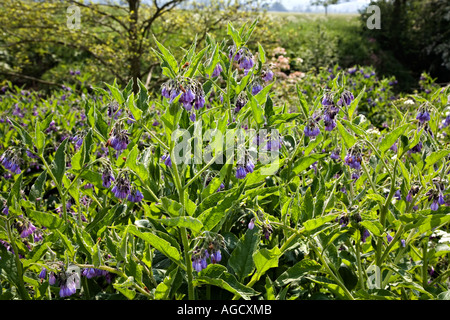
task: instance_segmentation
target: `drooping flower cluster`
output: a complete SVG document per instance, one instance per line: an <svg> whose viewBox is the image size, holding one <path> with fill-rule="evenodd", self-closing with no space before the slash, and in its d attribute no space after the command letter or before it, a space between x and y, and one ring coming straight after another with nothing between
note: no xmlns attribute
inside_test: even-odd
<svg viewBox="0 0 450 320"><path fill-rule="evenodd" d="M20 168L21 156L21 154L19 150L14 148L8 148L0 157L0 162L5 168L13 173L18 174L22 172Z"/></svg>
<svg viewBox="0 0 450 320"><path fill-rule="evenodd" d="M112 130L111 129L110 137L107 143L107 145L109 145L114 149L119 152L121 152L126 149L129 143L129 134L127 130L122 127L122 123L119 121L117 122L116 122Z"/></svg>
<svg viewBox="0 0 450 320"><path fill-rule="evenodd" d="M237 179L243 179L245 178L247 174L251 173L254 171L255 165L249 155L246 155L243 160L244 161L238 161L237 167L236 170L236 175L235 175Z"/></svg>
<svg viewBox="0 0 450 320"><path fill-rule="evenodd" d="M360 151L357 149L350 149L346 156L345 155L344 161L349 167L354 169L357 170L361 169L361 165L362 157Z"/></svg>
<svg viewBox="0 0 450 320"><path fill-rule="evenodd" d="M195 271L199 272L207 267L209 263L212 264L216 264L222 260L222 256L221 249L225 246L223 237L219 235L213 236L209 234L205 238L203 242L194 249L191 259L192 263L192 266Z"/></svg>
<svg viewBox="0 0 450 320"><path fill-rule="evenodd" d="M265 81L266 82L272 81L274 75L273 71L266 67L261 70L261 79Z"/></svg>
<svg viewBox="0 0 450 320"><path fill-rule="evenodd" d="M413 201L413 197L417 195L419 191L419 186L412 186L410 190L409 190L407 195L405 199L407 202L411 202Z"/></svg>
<svg viewBox="0 0 450 320"><path fill-rule="evenodd" d="M236 46L232 45L229 49L229 57L230 61L232 59L238 63L239 68L243 69L244 70L244 74L247 74L250 69L254 66L253 55L248 48L243 47L236 51Z"/></svg>
<svg viewBox="0 0 450 320"><path fill-rule="evenodd" d="M314 137L318 136L320 133L320 129L318 125L318 119L320 119L320 116L315 115L310 119L304 129L304 132L305 136L313 138Z"/></svg>
<svg viewBox="0 0 450 320"><path fill-rule="evenodd" d="M115 180L112 169L111 168L108 164L104 169L102 173L102 186L105 188L110 188L112 184Z"/></svg>
<svg viewBox="0 0 450 320"><path fill-rule="evenodd" d="M255 95L259 93L263 88L263 86L258 82L260 81L256 80L252 83L252 87L251 91L252 95Z"/></svg>
<svg viewBox="0 0 450 320"><path fill-rule="evenodd" d="M58 285L60 289L59 292L59 296L62 298L68 297L76 293L77 290L80 286L80 278L78 272L72 272L66 271L64 267L62 262L53 263L53 267L61 271L52 271L48 272L47 268L43 267L40 272L38 276L42 282L48 276L49 285L53 286Z"/></svg>
<svg viewBox="0 0 450 320"><path fill-rule="evenodd" d="M237 113L245 106L248 101L248 99L245 93L243 92L241 92L237 97L236 99L234 112Z"/></svg>
<svg viewBox="0 0 450 320"><path fill-rule="evenodd" d="M214 77L218 77L223 70L223 69L220 63L217 63L215 67L211 76L214 78Z"/></svg>
<svg viewBox="0 0 450 320"><path fill-rule="evenodd" d="M21 238L26 238L34 234L34 233L37 229L33 224L32 222L27 219L26 219L21 216L19 216L19 220L17 222L16 220L15 226Z"/></svg>
<svg viewBox="0 0 450 320"><path fill-rule="evenodd" d="M132 184L127 173L123 170L118 176L111 190L115 197L122 200L126 199L131 202L136 202L134 203L141 202L144 198L142 192L134 186Z"/></svg>
<svg viewBox="0 0 450 320"><path fill-rule="evenodd" d="M427 108L425 107L421 107L419 110L417 115L416 118L419 122L423 124L424 123L428 122L430 119L430 114Z"/></svg>
<svg viewBox="0 0 450 320"><path fill-rule="evenodd" d="M161 88L161 92L162 96L169 99L170 104L179 96L178 102L181 103L186 111L191 112L193 107L196 110L203 108L206 102L205 95L203 88L201 83L194 79L185 77L177 77L177 78L169 80L163 84ZM191 119L192 121L192 114Z"/></svg>
<svg viewBox="0 0 450 320"><path fill-rule="evenodd" d="M87 278L88 279L90 279L98 277L105 277L106 281L110 284L113 276L110 272L96 268L86 268L82 270L81 275Z"/></svg>
<svg viewBox="0 0 450 320"><path fill-rule="evenodd" d="M410 155L414 153L418 153L422 152L423 144L420 140L414 147L407 151L409 152L406 152Z"/></svg>
<svg viewBox="0 0 450 320"><path fill-rule="evenodd" d="M431 202L430 208L433 212L438 210L440 205L442 205L446 204L443 193L445 189L443 183L439 181L434 181L435 187L437 187L430 190L425 194L428 196L428 201Z"/></svg>
<svg viewBox="0 0 450 320"><path fill-rule="evenodd" d="M62 275L58 277L60 290L59 293L60 297L67 297L72 295L76 293L77 287L77 285L79 285L80 280L77 273L73 273L67 277L66 275Z"/></svg>
<svg viewBox="0 0 450 320"><path fill-rule="evenodd" d="M332 131L336 126L336 121L335 119L340 110L341 107L350 105L354 99L353 95L349 90L345 90L339 95L337 103L335 101L335 97L338 93L328 92L324 93L322 98L323 112L323 117L322 117L324 124L325 131Z"/></svg>
<svg viewBox="0 0 450 320"><path fill-rule="evenodd" d="M172 163L170 155L168 153L164 155L161 158L161 160L163 160L165 165L168 167L171 167L172 165Z"/></svg>

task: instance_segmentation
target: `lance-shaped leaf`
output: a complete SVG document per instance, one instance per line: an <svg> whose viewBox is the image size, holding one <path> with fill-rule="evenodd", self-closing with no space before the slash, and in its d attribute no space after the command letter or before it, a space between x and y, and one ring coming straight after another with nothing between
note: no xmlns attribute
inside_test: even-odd
<svg viewBox="0 0 450 320"><path fill-rule="evenodd" d="M49 229L60 229L64 224L64 220L55 215L54 215L50 213L33 210L27 210L27 213L29 217L38 222L43 226Z"/></svg>
<svg viewBox="0 0 450 320"><path fill-rule="evenodd" d="M241 48L240 47L242 43L242 39L241 36L240 36L238 31L235 29L231 23L230 21L228 24L227 34L231 36L237 48Z"/></svg>
<svg viewBox="0 0 450 320"><path fill-rule="evenodd" d="M173 261L179 264L181 263L181 255L177 248L173 247L169 242L159 237L152 233L148 232L141 232L134 226L128 226L128 232L140 238L152 246Z"/></svg>
<svg viewBox="0 0 450 320"><path fill-rule="evenodd" d="M38 177L35 181L33 185L31 187L29 195L29 199L34 202L36 199L41 197L44 191L44 188L47 176L47 172L45 169Z"/></svg>
<svg viewBox="0 0 450 320"><path fill-rule="evenodd" d="M381 142L379 146L379 149L381 153L383 153L389 149L405 131L410 125L411 124L405 124L401 126L386 134L386 135Z"/></svg>
<svg viewBox="0 0 450 320"><path fill-rule="evenodd" d="M197 233L201 231L203 225L201 221L195 218L188 216L181 216L179 217L162 219L158 219L157 221L167 226L183 228L187 228Z"/></svg>
<svg viewBox="0 0 450 320"><path fill-rule="evenodd" d="M137 107L143 112L146 113L144 112L148 111L149 105L148 100L149 102L149 96L147 90L147 89L143 83L138 79L139 92L138 95L136 103Z"/></svg>
<svg viewBox="0 0 450 320"><path fill-rule="evenodd" d="M9 121L13 126L19 133L21 137L23 143L32 149L33 149L34 145L33 140L29 133L23 128L22 127L19 123L14 120L10 118L7 118Z"/></svg>
<svg viewBox="0 0 450 320"><path fill-rule="evenodd" d="M248 300L259 293L253 289L242 284L231 274L227 271L226 267L218 264L214 264L207 267L207 268L201 271L195 281L196 283L200 283L213 285L228 291L243 298L243 299Z"/></svg>
<svg viewBox="0 0 450 320"><path fill-rule="evenodd" d="M338 215L339 214L328 214L330 215L322 216L321 216L317 218L306 221L303 225L304 226L306 231L311 231L318 228L331 221L334 221Z"/></svg>
<svg viewBox="0 0 450 320"><path fill-rule="evenodd" d="M234 271L238 278L238 279L243 280L252 273L255 267L253 259L253 255L258 245L260 238L259 229L255 227L254 229L250 229L246 231L245 235L239 241L232 253L230 257L228 262L230 266Z"/></svg>
<svg viewBox="0 0 450 320"><path fill-rule="evenodd" d="M54 161L53 159L51 170L56 180L55 183L61 185L64 174L66 170L66 156L65 152L67 143L68 142L68 138L66 138L60 145L56 151Z"/></svg>
<svg viewBox="0 0 450 320"><path fill-rule="evenodd" d="M347 148L350 149L356 142L356 138L348 132L344 126L338 121L337 122L337 128Z"/></svg>
<svg viewBox="0 0 450 320"><path fill-rule="evenodd" d="M299 160L294 163L294 167L292 171L296 174L298 174L304 170L308 168L315 162L327 156L327 154L311 154L311 155L304 157L300 158Z"/></svg>
<svg viewBox="0 0 450 320"><path fill-rule="evenodd" d="M353 100L348 108L348 113L350 121L353 119L353 115L365 91L365 85L364 87L360 92L357 97Z"/></svg>
<svg viewBox="0 0 450 320"><path fill-rule="evenodd" d="M195 76L196 73L206 52L208 51L209 47L206 47L200 51L194 58L191 64L188 68L185 74L186 77L191 77Z"/></svg>
<svg viewBox="0 0 450 320"><path fill-rule="evenodd" d="M321 266L320 264L313 260L308 259L304 259L288 269L284 272L276 279L275 284L277 286L285 286L291 282L299 280L310 273L320 270Z"/></svg>
<svg viewBox="0 0 450 320"><path fill-rule="evenodd" d="M174 76L178 73L179 69L178 64L175 58L172 53L159 42L158 42L155 37L154 40L158 47L161 53L161 54L155 51L158 55L162 61L164 66L168 67L173 75Z"/></svg>
<svg viewBox="0 0 450 320"><path fill-rule="evenodd" d="M252 278L258 281L265 272L271 268L278 267L278 261L281 253L278 247L274 247L271 249L264 248L256 252L253 256L254 263L257 271Z"/></svg>

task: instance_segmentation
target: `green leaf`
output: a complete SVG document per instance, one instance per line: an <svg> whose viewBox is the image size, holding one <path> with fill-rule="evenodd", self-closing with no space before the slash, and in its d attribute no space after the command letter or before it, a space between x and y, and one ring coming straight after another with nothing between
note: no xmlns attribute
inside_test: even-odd
<svg viewBox="0 0 450 320"><path fill-rule="evenodd" d="M16 129L19 133L22 139L22 142L30 148L30 150L33 150L34 145L33 140L30 135L19 123L14 120L10 118L7 118Z"/></svg>
<svg viewBox="0 0 450 320"><path fill-rule="evenodd" d="M353 117L353 115L365 91L365 85L364 87L360 92L357 97L353 100L348 108L348 110L349 120L352 121Z"/></svg>
<svg viewBox="0 0 450 320"><path fill-rule="evenodd" d="M437 299L440 300L450 300L450 290L443 292L439 294L438 293Z"/></svg>
<svg viewBox="0 0 450 320"><path fill-rule="evenodd" d="M263 48L259 42L258 45L259 58L262 64L264 64L266 61L266 57L265 52Z"/></svg>
<svg viewBox="0 0 450 320"><path fill-rule="evenodd" d="M158 300L162 300L167 299L169 298L169 294L171 290L172 285L175 279L178 272L178 267L173 270L164 278L163 282L159 283L155 291L155 299Z"/></svg>
<svg viewBox="0 0 450 320"><path fill-rule="evenodd" d="M305 116L305 117L309 117L309 109L308 104L298 84L296 86L297 94L300 104L300 105Z"/></svg>
<svg viewBox="0 0 450 320"><path fill-rule="evenodd" d="M97 243L93 246L92 261L94 267L98 267L102 265L103 263L102 254L99 245L99 243Z"/></svg>
<svg viewBox="0 0 450 320"><path fill-rule="evenodd" d="M228 23L227 33L230 37L231 36L237 48L239 49L242 43L242 39L237 30L232 26L231 22Z"/></svg>
<svg viewBox="0 0 450 320"><path fill-rule="evenodd" d="M64 220L50 213L37 211L35 210L28 210L27 212L28 216L36 221L43 226L49 229L60 229L64 224Z"/></svg>
<svg viewBox="0 0 450 320"><path fill-rule="evenodd" d="M247 300L251 299L251 297L256 295L259 293L253 289L242 284L231 274L227 271L226 267L218 264L211 264L205 269L200 272L198 277L194 280L195 282L213 285L228 291L235 295L238 295L244 299Z"/></svg>
<svg viewBox="0 0 450 320"><path fill-rule="evenodd" d="M33 185L31 187L29 195L29 199L32 201L36 201L36 199L41 197L44 191L44 188L47 176L47 172L45 169L38 177L35 181Z"/></svg>
<svg viewBox="0 0 450 320"><path fill-rule="evenodd" d="M242 28L242 33L239 34L244 37L242 37L244 44L247 43L247 42L251 36L258 22L257 18L250 26L245 34L243 34L243 30Z"/></svg>
<svg viewBox="0 0 450 320"><path fill-rule="evenodd" d="M348 128L352 130L355 134L363 137L367 137L367 135L364 129L363 129L359 126L350 122L350 121L344 119L340 119L341 122Z"/></svg>
<svg viewBox="0 0 450 320"><path fill-rule="evenodd" d="M258 245L260 238L259 230L256 226L255 228L247 230L244 236L240 239L232 253L228 261L228 263L234 271L238 278L242 281L253 272L254 268L254 262L252 257Z"/></svg>
<svg viewBox="0 0 450 320"><path fill-rule="evenodd" d="M89 255L90 258L92 258L94 252L93 248L95 244L94 243L90 235L82 228L75 228L76 238L77 238L77 242L85 253Z"/></svg>
<svg viewBox="0 0 450 320"><path fill-rule="evenodd" d="M58 234L64 245L69 256L72 260L75 254L75 249L72 243L69 239L66 234L57 229L53 230Z"/></svg>
<svg viewBox="0 0 450 320"><path fill-rule="evenodd" d="M25 174L22 172L14 183L10 190L9 195L7 199L7 203L8 207L12 206L13 204L13 199L15 198L18 203L21 198L21 197L20 193L22 189L23 174Z"/></svg>
<svg viewBox="0 0 450 320"><path fill-rule="evenodd" d="M130 276L123 282L114 282L113 285L114 288L121 293L127 298L130 300L134 299L136 295L136 291L130 288L133 288L135 283L134 278Z"/></svg>
<svg viewBox="0 0 450 320"><path fill-rule="evenodd" d="M432 153L427 157L425 162L426 162L424 169L425 171L437 162L448 155L450 152L450 150L440 150Z"/></svg>
<svg viewBox="0 0 450 320"><path fill-rule="evenodd" d="M280 287L289 284L290 282L297 281L309 273L314 272L320 270L321 265L314 260L304 259L299 262L282 273L275 281L275 285Z"/></svg>
<svg viewBox="0 0 450 320"><path fill-rule="evenodd" d="M187 228L192 230L197 233L201 231L203 226L202 222L199 220L195 218L188 216L180 216L180 217L161 219L159 219L155 220L167 226L183 228Z"/></svg>
<svg viewBox="0 0 450 320"><path fill-rule="evenodd" d="M337 127L340 134L347 148L350 149L356 142L356 138L351 135L342 124L338 121L336 121L337 123Z"/></svg>
<svg viewBox="0 0 450 320"><path fill-rule="evenodd" d="M173 217L175 216L179 216L182 208L182 205L176 201L168 198L166 197L164 197L159 200L161 200L161 204L157 206L160 208L164 211L168 213L169 215Z"/></svg>
<svg viewBox="0 0 450 320"><path fill-rule="evenodd" d="M273 125L284 123L294 120L303 114L299 113L292 113L286 114L282 113L284 114L277 114L270 116L269 121L270 124ZM267 113L266 112L266 117L268 117ZM269 101L269 97L266 102ZM272 113L273 115L273 111L272 109Z"/></svg>
<svg viewBox="0 0 450 320"><path fill-rule="evenodd" d="M139 108L135 106L135 100L134 93L131 93L129 96L126 104L128 108L131 112L135 120L138 121L141 119L142 113L143 111Z"/></svg>
<svg viewBox="0 0 450 320"><path fill-rule="evenodd" d="M272 268L278 267L278 260L281 253L278 247L274 247L271 249L264 248L256 252L253 256L254 263L257 271L253 277L257 282L263 274L268 270Z"/></svg>
<svg viewBox="0 0 450 320"><path fill-rule="evenodd" d="M178 64L175 58L172 53L159 42L157 41L155 37L154 36L154 40L162 54L162 57L160 56L170 69L175 77L179 70Z"/></svg>
<svg viewBox="0 0 450 320"><path fill-rule="evenodd" d="M200 64L201 64L202 59L206 52L208 51L209 47L206 47L200 51L195 57L191 64L187 70L185 76L187 77L191 77L195 76L196 73Z"/></svg>
<svg viewBox="0 0 450 320"><path fill-rule="evenodd" d="M120 91L117 87L115 83L112 85L108 85L110 84L105 83L106 85L109 89L113 97L121 106L124 101L124 99L121 92Z"/></svg>
<svg viewBox="0 0 450 320"><path fill-rule="evenodd" d="M386 135L381 142L379 146L379 149L381 153L383 153L389 149L405 131L410 125L411 124L405 124L395 129L387 134Z"/></svg>
<svg viewBox="0 0 450 320"><path fill-rule="evenodd" d="M137 159L138 156L140 151L139 150L137 145L135 145L131 151L129 153L126 160L126 165L144 181L146 180L148 176L148 172L146 166Z"/></svg>
<svg viewBox="0 0 450 320"><path fill-rule="evenodd" d="M83 143L79 151L75 153L71 160L71 165L73 170L81 170L90 160L90 154L93 146L92 129L89 129L88 133L84 136Z"/></svg>
<svg viewBox="0 0 450 320"><path fill-rule="evenodd" d="M267 119L269 119L269 124L272 124L272 119L270 118L274 115L273 106L273 102L269 95L265 103L264 110L264 114Z"/></svg>
<svg viewBox="0 0 450 320"><path fill-rule="evenodd" d="M320 227L326 223L331 222L329 221L334 221L338 215L337 213L335 214L331 214L313 219L307 220L309 221L304 222L303 226L304 226L306 231L311 231Z"/></svg>
<svg viewBox="0 0 450 320"><path fill-rule="evenodd" d="M45 136L43 132L41 131L40 126L40 122L38 121L36 121L35 128L35 135L34 142L39 154L42 154L45 144Z"/></svg>
<svg viewBox="0 0 450 320"><path fill-rule="evenodd" d="M61 186L62 185L62 181L66 168L66 156L65 152L67 143L69 139L67 137L60 145L57 150L55 154L55 158L52 164L51 170L56 179L56 183L60 185Z"/></svg>
<svg viewBox="0 0 450 320"><path fill-rule="evenodd" d="M304 221L308 220L312 218L314 213L314 202L311 190L311 188L308 188L303 198L303 201L301 206L301 210L304 217Z"/></svg>
<svg viewBox="0 0 450 320"><path fill-rule="evenodd" d="M381 224L379 221L375 221L365 220L360 222L360 225L366 228L371 233L376 236L381 236L383 232L383 228Z"/></svg>
<svg viewBox="0 0 450 320"><path fill-rule="evenodd" d="M248 92L249 101L254 119L256 121L258 125L260 125L264 124L264 119L263 110L258 103L254 96L249 93Z"/></svg>
<svg viewBox="0 0 450 320"><path fill-rule="evenodd" d="M308 168L315 162L327 156L327 154L312 154L305 157L300 158L299 160L294 163L294 167L292 171L297 175L303 171Z"/></svg>
<svg viewBox="0 0 450 320"><path fill-rule="evenodd" d="M179 264L181 263L181 255L177 248L173 247L169 242L159 237L152 233L148 232L141 232L134 226L128 226L128 232L140 238L152 246L173 261Z"/></svg>
<svg viewBox="0 0 450 320"><path fill-rule="evenodd" d="M138 108L144 113L148 111L149 107L149 102L148 104L149 98L149 97L147 89L143 83L138 79L139 92L138 95L136 103ZM134 114L132 115L138 120Z"/></svg>

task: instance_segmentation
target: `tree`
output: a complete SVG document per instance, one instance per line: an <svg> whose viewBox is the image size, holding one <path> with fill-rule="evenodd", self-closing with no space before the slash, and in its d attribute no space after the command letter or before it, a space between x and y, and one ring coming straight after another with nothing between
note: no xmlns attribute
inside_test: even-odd
<svg viewBox="0 0 450 320"><path fill-rule="evenodd" d="M323 6L325 9L325 15L327 15L327 10L329 5L337 4L340 1L338 0L312 0L311 3L312 5L319 6Z"/></svg>
<svg viewBox="0 0 450 320"><path fill-rule="evenodd" d="M189 47L197 34L202 40L210 30L223 27L229 21L252 16L251 10L238 10L242 7L246 9L257 0L236 1L232 0L222 1L210 0L207 7L193 4L183 10L180 5L187 4L189 0L155 0L147 1L141 0L103 1L97 3L80 0L49 0L45 1L21 0L2 0L0 11L0 49L0 72L11 77L34 78L38 81L49 81L44 76L52 78L51 70L56 65L68 60L82 60L84 64L89 66L90 73L104 81L116 80L123 85L133 78L133 89L136 93L139 89L137 80L145 78L147 85L154 74L153 70L159 67L159 61L150 48L155 47L154 38L163 43L171 42L170 47ZM80 28L70 28L68 24L73 17L68 9L71 6L78 9L80 14ZM109 79L104 79L105 74L110 75Z"/></svg>

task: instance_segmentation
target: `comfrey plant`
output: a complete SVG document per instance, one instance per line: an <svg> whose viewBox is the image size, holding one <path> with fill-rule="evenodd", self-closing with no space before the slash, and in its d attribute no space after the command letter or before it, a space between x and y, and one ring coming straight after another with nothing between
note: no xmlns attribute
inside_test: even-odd
<svg viewBox="0 0 450 320"><path fill-rule="evenodd" d="M226 39L218 41L207 34L205 47L197 49L197 40L179 58L155 39L155 54L160 60L160 70L164 80L160 90L150 93L141 81L121 87L116 82L78 94L76 90L57 91L48 99L20 93L11 86L2 91L0 134L2 138L0 161L0 250L1 296L22 299L265 299L443 299L448 295L449 195L450 152L448 146L449 87L440 88L423 96L419 93L408 97L413 103L404 104L404 99L386 101L380 108L389 108L395 119L377 128L359 111L377 92L368 93L373 76L346 70L323 71L328 77L316 78L314 86L302 87L300 82L295 85L296 101L280 96L274 86L279 82L267 61L264 48L249 41L257 22L236 29L229 23ZM80 273L69 273L69 267L77 267Z"/></svg>

